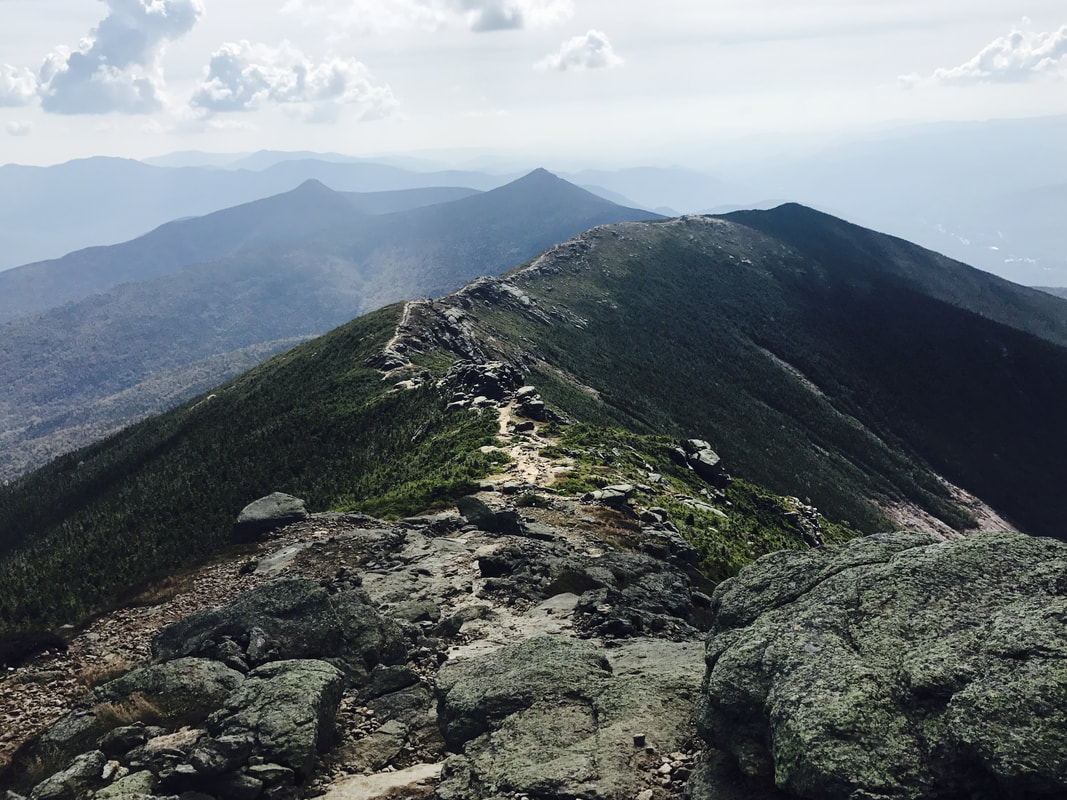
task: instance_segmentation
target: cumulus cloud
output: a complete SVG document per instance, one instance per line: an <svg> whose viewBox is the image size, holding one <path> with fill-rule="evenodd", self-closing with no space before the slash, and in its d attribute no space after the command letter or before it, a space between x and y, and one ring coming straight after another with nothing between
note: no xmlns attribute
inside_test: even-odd
<svg viewBox="0 0 1067 800"><path fill-rule="evenodd" d="M160 108L163 80L160 60L166 42L179 38L192 30L203 13L202 0L104 0L110 11L105 18L75 50L62 46L47 56L39 74L39 91L43 109L55 113L70 114L118 112L145 113Z"/></svg>
<svg viewBox="0 0 1067 800"><path fill-rule="evenodd" d="M589 30L586 34L574 37L562 43L558 52L550 54L535 64L535 68L544 70L575 71L620 67L624 62L615 52L607 36L601 31Z"/></svg>
<svg viewBox="0 0 1067 800"><path fill-rule="evenodd" d="M37 79L33 72L27 69L16 67L3 63L0 67L0 107L15 107L29 104L37 97Z"/></svg>
<svg viewBox="0 0 1067 800"><path fill-rule="evenodd" d="M1014 29L1006 36L997 38L970 60L956 67L938 69L931 75L926 77L914 74L899 77L901 84L909 87L924 83L936 83L954 85L1000 82L1023 82L1041 75L1056 74L1067 77L1067 24L1055 31L1042 32ZM1029 20L1023 19L1022 28L1029 28Z"/></svg>
<svg viewBox="0 0 1067 800"><path fill-rule="evenodd" d="M5 128L6 132L12 136L27 136L32 130L33 125L30 121L22 120L17 120L6 123Z"/></svg>
<svg viewBox="0 0 1067 800"><path fill-rule="evenodd" d="M341 106L357 107L361 119L369 120L389 116L396 108L397 102L389 86L375 84L366 66L355 59L329 58L317 63L311 61L301 52L285 42L278 48L242 41L225 44L213 54L206 79L200 84L191 101L193 105L210 113L248 111L270 104L299 109L310 122L332 120Z"/></svg>
<svg viewBox="0 0 1067 800"><path fill-rule="evenodd" d="M460 22L473 32L485 32L551 25L567 20L574 12L574 0L287 0L282 10L308 20L325 21L337 26L362 30L380 30L394 28L422 27L432 29Z"/></svg>
<svg viewBox="0 0 1067 800"><path fill-rule="evenodd" d="M464 4L468 27L475 32L482 32L498 30L520 29L525 26L525 19L522 4L513 0L465 0Z"/></svg>

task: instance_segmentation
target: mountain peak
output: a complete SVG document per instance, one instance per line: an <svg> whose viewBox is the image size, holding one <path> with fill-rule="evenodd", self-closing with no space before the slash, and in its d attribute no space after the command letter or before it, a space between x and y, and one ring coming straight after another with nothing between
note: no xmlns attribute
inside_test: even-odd
<svg viewBox="0 0 1067 800"><path fill-rule="evenodd" d="M591 210L602 211L606 209L617 209L625 207L597 195L543 168L537 168L524 176L488 192L482 197L493 198L492 202L498 205L502 197L527 203L536 198L540 202L553 204L563 202L570 204L580 204ZM646 218L657 215L635 210L636 218ZM590 225L599 224L600 220L593 220Z"/></svg>
<svg viewBox="0 0 1067 800"><path fill-rule="evenodd" d="M544 168L540 167L533 170L524 176L512 182L515 185L535 185L566 184L568 182Z"/></svg>
<svg viewBox="0 0 1067 800"><path fill-rule="evenodd" d="M309 178L297 186L294 192L305 193L324 193L335 194L334 190L327 186L319 180L315 178Z"/></svg>

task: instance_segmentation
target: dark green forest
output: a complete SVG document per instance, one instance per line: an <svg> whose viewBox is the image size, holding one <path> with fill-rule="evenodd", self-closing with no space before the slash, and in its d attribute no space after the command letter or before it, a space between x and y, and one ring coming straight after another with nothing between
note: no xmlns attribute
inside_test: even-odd
<svg viewBox="0 0 1067 800"><path fill-rule="evenodd" d="M64 457L0 491L0 554L0 621L3 627L39 627L76 619L110 606L123 591L152 577L201 560L225 544L237 514L245 504L274 490L297 494L314 510L350 508L393 517L416 513L469 491L474 481L492 470L495 460L477 449L492 440L497 421L470 412L444 413L444 401L432 384L407 392L385 392L381 374L365 364L393 333L399 309L390 306L276 358L212 392L165 414L140 423L105 441Z"/></svg>

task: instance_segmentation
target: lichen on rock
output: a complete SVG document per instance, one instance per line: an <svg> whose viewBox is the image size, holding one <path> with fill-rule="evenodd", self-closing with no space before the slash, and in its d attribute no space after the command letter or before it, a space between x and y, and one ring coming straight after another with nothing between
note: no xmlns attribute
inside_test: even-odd
<svg viewBox="0 0 1067 800"><path fill-rule="evenodd" d="M803 798L874 798L1064 796L1067 784L1067 627L1067 543L1009 533L983 533L955 542L938 542L926 535L901 533L862 538L839 547L770 554L719 586L712 601L716 622L706 641L707 671L697 725L710 744L731 753L743 772Z"/></svg>

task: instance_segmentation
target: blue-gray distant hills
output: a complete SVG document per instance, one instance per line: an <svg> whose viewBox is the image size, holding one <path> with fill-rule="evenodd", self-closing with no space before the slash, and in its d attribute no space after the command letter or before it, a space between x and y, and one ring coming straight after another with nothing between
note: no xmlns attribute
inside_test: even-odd
<svg viewBox="0 0 1067 800"><path fill-rule="evenodd" d="M289 191L308 179L322 180L337 191L377 192L440 186L489 190L520 176L467 171L416 172L385 164L359 161L333 162L312 158L287 160L259 169L222 169L200 166L160 167L129 159L93 157L46 167L9 164L0 167L0 270L61 255L88 246L108 245L129 240L174 219L208 213Z"/></svg>
<svg viewBox="0 0 1067 800"><path fill-rule="evenodd" d="M316 179L309 179L294 190L201 216L171 221L135 239L117 245L83 248L57 259L29 264L0 272L0 323L43 311L113 288L119 284L159 277L191 264L221 258L247 247L291 242L312 233L346 224L361 216L391 213L454 200L476 194L478 190L454 187L437 187L365 193L343 193L330 190Z"/></svg>
<svg viewBox="0 0 1067 800"><path fill-rule="evenodd" d="M602 223L646 219L655 215L609 202L540 169L503 187L483 193L466 190L421 190L397 193L351 195L335 192L315 180L283 195L203 217L172 222L132 242L74 253L67 257L0 274L7 321L0 351L0 479L8 479L50 458L200 392L282 350L388 302L449 292L478 276L498 274L530 258L548 246ZM35 295L49 305L48 290L73 292L79 299L12 320L19 311L32 310ZM467 194L457 200L412 208L435 194Z"/></svg>

